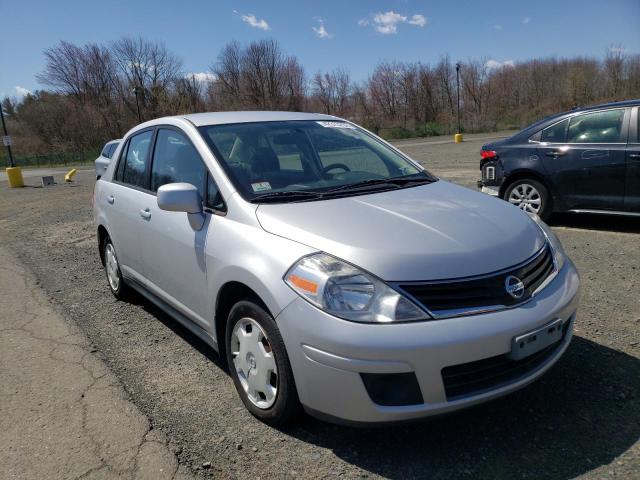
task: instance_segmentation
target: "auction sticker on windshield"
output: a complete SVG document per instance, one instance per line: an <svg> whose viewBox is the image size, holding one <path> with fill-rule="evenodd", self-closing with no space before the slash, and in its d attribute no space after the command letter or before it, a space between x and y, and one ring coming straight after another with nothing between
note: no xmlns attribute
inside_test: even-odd
<svg viewBox="0 0 640 480"><path fill-rule="evenodd" d="M355 127L345 122L323 121L317 121L318 124L324 127L329 128L334 128L351 129L355 129Z"/></svg>
<svg viewBox="0 0 640 480"><path fill-rule="evenodd" d="M269 182L257 182L251 184L253 191L256 192L268 191L272 189L272 188Z"/></svg>

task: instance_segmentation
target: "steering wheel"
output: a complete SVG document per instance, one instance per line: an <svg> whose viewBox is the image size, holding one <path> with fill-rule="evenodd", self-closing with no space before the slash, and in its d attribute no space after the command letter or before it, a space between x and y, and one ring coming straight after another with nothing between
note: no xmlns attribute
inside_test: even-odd
<svg viewBox="0 0 640 480"><path fill-rule="evenodd" d="M324 167L322 170L322 173L327 173L331 170L337 168L343 169L346 172L350 172L351 170L348 166L342 163L334 163Z"/></svg>

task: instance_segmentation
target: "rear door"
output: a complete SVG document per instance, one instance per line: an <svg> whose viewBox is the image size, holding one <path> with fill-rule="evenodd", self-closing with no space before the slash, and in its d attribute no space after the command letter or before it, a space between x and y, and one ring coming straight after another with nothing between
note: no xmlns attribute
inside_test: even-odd
<svg viewBox="0 0 640 480"><path fill-rule="evenodd" d="M540 152L543 162L557 193L563 200L567 209L622 209L624 204L624 195L626 179L626 141L628 129L629 109L617 108L579 114L572 116L544 129L541 136Z"/></svg>
<svg viewBox="0 0 640 480"><path fill-rule="evenodd" d="M105 207L109 221L111 235L122 272L127 276L137 278L141 275L142 267L140 245L140 227L143 220L141 213L143 206L148 202L144 199L148 196L147 175L149 164L150 148L154 130L150 129L131 136L122 150L114 176L113 181L106 186Z"/></svg>
<svg viewBox="0 0 640 480"><path fill-rule="evenodd" d="M634 107L630 122L629 137L629 143L627 149L627 173L625 195L625 208L634 212L640 213L640 107Z"/></svg>

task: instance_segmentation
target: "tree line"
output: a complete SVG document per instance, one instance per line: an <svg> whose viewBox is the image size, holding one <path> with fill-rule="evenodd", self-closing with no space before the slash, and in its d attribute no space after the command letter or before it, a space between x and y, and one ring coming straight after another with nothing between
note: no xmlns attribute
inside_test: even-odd
<svg viewBox="0 0 640 480"><path fill-rule="evenodd" d="M185 74L181 59L164 45L141 38L125 37L111 43L78 45L64 41L44 51L46 65L36 78L45 88L16 101L5 97L3 104L18 156L46 152L65 152L98 148L107 140L119 138L138 122L138 110L143 120L169 115L208 111L241 110L288 110L320 112L349 118L388 138L445 134L457 131L457 100L456 65L446 54L436 63L380 61L365 81L355 82L343 68L309 74L295 56L287 55L275 40L262 40L243 45L234 41L222 48L207 73ZM581 105L640 97L640 55L628 55L622 48L611 48L602 59L588 57L535 59L516 63L471 59L460 62L460 100L463 131L471 132L522 127L544 116Z"/></svg>

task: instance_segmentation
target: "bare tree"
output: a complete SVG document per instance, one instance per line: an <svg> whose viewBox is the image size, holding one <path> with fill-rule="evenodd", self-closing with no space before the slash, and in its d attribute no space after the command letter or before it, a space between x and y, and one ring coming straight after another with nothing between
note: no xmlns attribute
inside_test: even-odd
<svg viewBox="0 0 640 480"><path fill-rule="evenodd" d="M222 108L291 109L303 108L305 92L304 70L295 57L284 56L276 40L263 40L251 43L244 49L237 43L231 43L223 49L212 69L218 79L216 87Z"/></svg>
<svg viewBox="0 0 640 480"><path fill-rule="evenodd" d="M111 50L122 77L117 87L122 101L132 112L136 111L135 99L130 92L135 88L139 89L139 99L147 117L154 117L166 113L163 109L163 102L175 80L179 75L182 64L181 60L167 50L163 44L150 42L140 37L136 39L125 37L113 43Z"/></svg>
<svg viewBox="0 0 640 480"><path fill-rule="evenodd" d="M347 103L350 95L351 85L349 73L342 69L338 69L322 74L319 72L315 75L312 82L313 86L313 94L318 100L326 114L336 114L340 116L344 116L347 109Z"/></svg>

